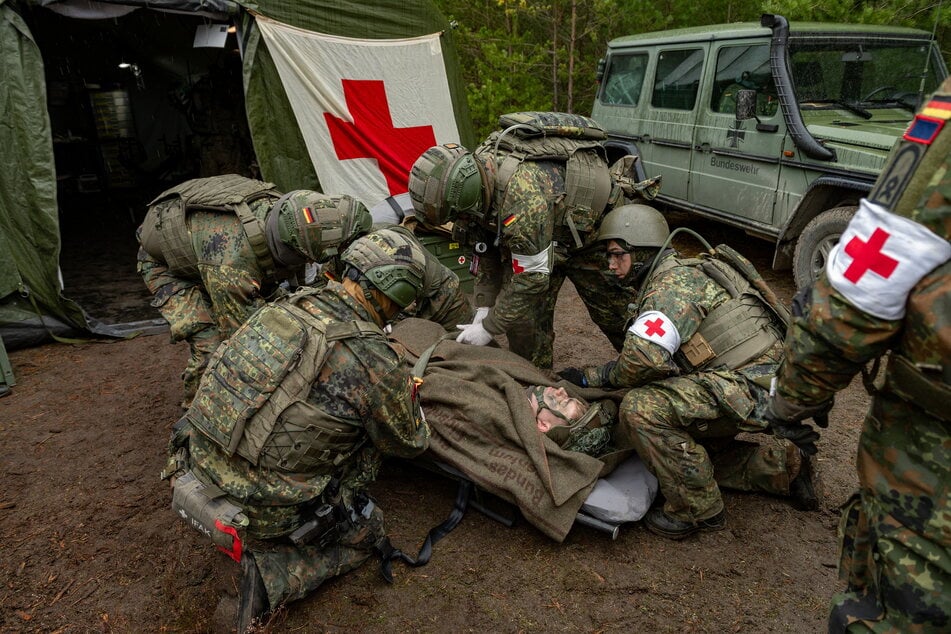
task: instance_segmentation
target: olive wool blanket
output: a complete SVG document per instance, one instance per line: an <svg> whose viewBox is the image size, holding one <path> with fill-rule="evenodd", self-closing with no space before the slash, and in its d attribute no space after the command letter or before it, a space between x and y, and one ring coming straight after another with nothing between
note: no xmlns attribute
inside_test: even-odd
<svg viewBox="0 0 951 634"><path fill-rule="evenodd" d="M518 506L525 518L545 534L560 542L567 535L581 506L599 478L609 470L603 461L582 453L564 450L537 429L534 415L525 388L531 385L562 386L573 396L592 400L609 397L616 399L620 396L595 389L583 389L565 382L507 350L459 344L452 340L442 340L435 348L425 368L419 390L423 412L431 430L430 448L422 458L445 463L463 473L482 489ZM407 363L413 365L428 348L447 333L437 324L419 319L407 319L396 324L389 338L407 349Z"/></svg>

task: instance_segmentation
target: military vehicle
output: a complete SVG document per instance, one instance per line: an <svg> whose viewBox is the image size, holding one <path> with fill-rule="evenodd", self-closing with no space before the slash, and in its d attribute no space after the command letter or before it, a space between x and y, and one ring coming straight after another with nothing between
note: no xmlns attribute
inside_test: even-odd
<svg viewBox="0 0 951 634"><path fill-rule="evenodd" d="M721 221L776 243L773 268L792 269L798 287L816 278L852 214L877 177L891 148L905 131L917 108L948 74L935 39L926 31L884 26L789 22L780 15L764 14L759 22L687 28L622 37L611 41L598 72L600 83L591 116L608 131L611 160L627 153L638 155L639 177L662 175L660 203Z"/></svg>

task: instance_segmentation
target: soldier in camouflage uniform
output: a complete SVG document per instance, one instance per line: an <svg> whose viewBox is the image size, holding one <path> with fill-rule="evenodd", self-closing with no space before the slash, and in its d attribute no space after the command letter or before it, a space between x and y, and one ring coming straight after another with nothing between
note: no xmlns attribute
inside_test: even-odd
<svg viewBox="0 0 951 634"><path fill-rule="evenodd" d="M698 259L683 259L667 247L669 230L661 213L646 205L623 205L607 214L599 231L613 272L627 286L641 289L638 302L633 305L624 346L618 359L604 365L561 370L558 375L582 387L632 388L621 402L620 419L614 433L616 447L634 447L656 478L666 500L662 507L656 506L644 517L649 530L676 540L701 530L719 530L726 525L720 486L792 497L799 508L813 509L818 507L810 463L792 442L769 436L765 443L740 442L734 437L741 432L763 432L769 428L764 413L769 393L765 387L781 359L785 312L750 263L724 245ZM728 254L730 259L718 258L715 253Z"/></svg>
<svg viewBox="0 0 951 634"><path fill-rule="evenodd" d="M356 240L341 257L346 266L342 283L329 281L324 289L306 289L281 298L258 311L223 344L204 375L192 406L175 426L165 478L173 480L173 509L188 523L241 563L242 575L238 617L239 632L281 605L304 597L329 578L361 566L375 551L388 551L380 509L362 489L377 476L381 453L412 458L428 448L429 430L419 410L417 388L403 359L404 349L387 341L383 327L419 297L425 264L424 251L400 233L383 230Z"/></svg>
<svg viewBox="0 0 951 634"><path fill-rule="evenodd" d="M910 125L868 197L862 203L830 255L824 275L797 295L783 363L770 409L777 434L814 448L819 433L803 421L829 406L835 392L847 386L864 365L890 351L882 386L866 381L874 397L859 440L857 463L860 491L844 506L840 529L840 577L848 586L833 598L829 632L951 632L951 420L951 244L951 80L947 80Z"/></svg>
<svg viewBox="0 0 951 634"><path fill-rule="evenodd" d="M625 195L654 196L656 180L638 187L629 177L633 161L622 161L609 171L602 140L606 137L598 125L588 118L577 115L529 112L503 116L501 122L506 131L492 133L473 153L453 143L428 149L413 165L408 186L418 216L435 227L453 221L454 238L474 249L476 318L463 327L457 341L477 345L488 345L494 335L506 334L510 349L542 369L552 367L553 317L557 294L567 276L573 283L593 319L618 350L623 343L624 309L633 298L604 275L605 264L602 250L594 246L597 226L605 210Z"/></svg>
<svg viewBox="0 0 951 634"><path fill-rule="evenodd" d="M375 230L384 229L398 232L418 244L426 258L424 282L418 301L406 310L401 312L398 318L414 317L439 323L444 329L454 331L458 325L472 321L474 314L472 304L461 288L458 276L420 243L417 237L407 225L374 225ZM337 280L344 265L335 257L321 265L322 274L315 286L323 285L327 279Z"/></svg>
<svg viewBox="0 0 951 634"><path fill-rule="evenodd" d="M138 269L154 298L152 302L169 324L172 341L188 341L192 353L184 371L185 407L190 403L211 353L278 289L280 282L302 273L305 264L330 258L357 236L368 232L373 221L364 205L347 195L333 197L306 190L296 190L283 195L271 184L235 175L190 180L157 196L137 233L140 242Z"/></svg>

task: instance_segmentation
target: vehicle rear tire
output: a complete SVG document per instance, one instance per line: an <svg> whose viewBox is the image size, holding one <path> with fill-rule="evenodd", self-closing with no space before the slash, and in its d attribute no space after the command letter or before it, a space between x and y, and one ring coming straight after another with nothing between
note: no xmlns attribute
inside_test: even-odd
<svg viewBox="0 0 951 634"><path fill-rule="evenodd" d="M793 267L794 280L798 289L816 280L825 268L830 251L835 245L857 208L853 205L834 208L821 213L808 223L798 238L794 252Z"/></svg>

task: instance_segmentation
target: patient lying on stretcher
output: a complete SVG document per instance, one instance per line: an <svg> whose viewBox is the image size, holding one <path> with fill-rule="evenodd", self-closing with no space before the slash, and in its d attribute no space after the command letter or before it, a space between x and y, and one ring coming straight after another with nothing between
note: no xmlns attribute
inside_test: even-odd
<svg viewBox="0 0 951 634"><path fill-rule="evenodd" d="M526 387L526 392L535 417L537 429L546 435L566 451L578 451L596 457L608 451L610 439L610 428L617 421L611 412L612 407L608 404L600 403L590 406L584 399L571 397L565 388L540 385Z"/></svg>
<svg viewBox="0 0 951 634"><path fill-rule="evenodd" d="M518 506L527 520L554 539L562 541L573 524L578 512L600 477L608 473L616 463L609 452L610 431L621 394L566 384L506 349L469 346L442 339L444 332L438 324L410 318L395 325L389 338L405 347L407 364L417 366L416 373L422 380L419 389L422 408L431 431L430 448L422 458L447 465L462 473L482 489ZM419 368L416 361L438 342L424 368Z"/></svg>

